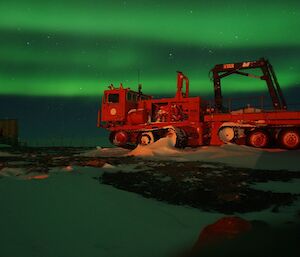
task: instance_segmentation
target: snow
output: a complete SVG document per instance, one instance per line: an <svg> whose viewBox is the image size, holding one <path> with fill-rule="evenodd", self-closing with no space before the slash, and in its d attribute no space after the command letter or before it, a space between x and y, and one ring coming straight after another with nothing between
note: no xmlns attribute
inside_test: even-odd
<svg viewBox="0 0 300 257"><path fill-rule="evenodd" d="M162 138L154 143L149 145L138 145L135 149L131 151L128 155L139 156L176 156L180 154L181 152L180 150L175 148L174 146L176 141L175 135L173 135L169 137Z"/></svg>
<svg viewBox="0 0 300 257"><path fill-rule="evenodd" d="M97 147L96 149L92 150L79 154L79 156L88 157L115 157L122 156L126 155L129 151L129 150L121 148L114 147L112 148L107 148Z"/></svg>
<svg viewBox="0 0 300 257"><path fill-rule="evenodd" d="M7 152L0 151L0 157L12 157L17 156L19 155L9 153Z"/></svg>
<svg viewBox="0 0 300 257"><path fill-rule="evenodd" d="M160 160L183 160L187 161L200 160L206 161L200 167L219 168L214 162L220 162L238 166L242 165L260 167L266 166L277 168L282 166L291 168L293 164L299 170L298 163L299 151L287 151L276 149L270 149L264 150L234 145L225 145L221 147L204 147L181 150L174 148L174 138L167 138L148 146L141 146L132 151L116 148L106 148L96 149L84 154L91 154L97 156L108 154L125 156L134 153L143 158L154 158L158 162L150 163L148 167L143 159L136 159L136 163L128 164L112 165L106 162L101 168L71 166L51 168L47 174L36 172L29 172L24 168L3 167L0 171L0 196L1 206L0 227L4 232L0 234L2 256L20 256L25 257L40 256L47 257L60 256L69 257L94 256L117 257L123 256L140 257L161 257L170 256L178 250L190 248L197 239L200 232L206 225L214 222L225 215L218 213L211 213L183 206L176 206L150 199L106 185L102 184L95 178L100 177L105 172L134 172L148 168L164 165ZM290 221L296 219L295 211L300 209L300 201L291 206L281 209L280 213L273 213L269 210L247 213L240 216L249 220L262 220L272 224L280 224L284 221ZM274 184L261 183L252 186L267 190L282 187L281 181ZM295 193L299 192L299 180L293 180ZM163 181L167 181L171 178L167 176L159 178ZM290 183L286 183L285 193L289 191ZM202 182L196 178L189 178L194 182Z"/></svg>
<svg viewBox="0 0 300 257"><path fill-rule="evenodd" d="M118 172L127 173L133 173L142 171L146 170L150 170L148 169L150 168L144 165L141 165L141 163L138 163L134 164L121 164L114 166L113 166L109 164L104 165L101 169L102 169L106 172L104 173L120 173Z"/></svg>
<svg viewBox="0 0 300 257"><path fill-rule="evenodd" d="M130 151L126 149L118 148L99 148L80 154L81 156L92 157L104 157L133 156L142 158L158 160L189 161L202 161L208 163L221 163L226 165L235 167L259 169L278 170L283 170L300 171L299 156L300 158L300 150L296 150L270 149L259 149L242 145L228 144L220 146L206 146L195 148L191 148L179 149L174 147L175 143L175 137L171 136L159 140L152 144L144 146L139 144L134 150Z"/></svg>
<svg viewBox="0 0 300 257"><path fill-rule="evenodd" d="M14 178L20 180L40 179L45 179L49 177L49 175L45 173L37 171L31 170L33 171L30 171L24 168L7 167L3 167L5 168L0 169L0 178L3 177L7 177Z"/></svg>
<svg viewBox="0 0 300 257"><path fill-rule="evenodd" d="M69 165L65 167L64 166L63 170L69 172L73 171L74 167L73 169L73 166Z"/></svg>
<svg viewBox="0 0 300 257"><path fill-rule="evenodd" d="M181 161L201 161L215 163L222 163L230 166L237 167L261 169L280 170L285 169L295 171L299 171L300 169L299 159L300 155L300 150L292 151L277 149L259 149L246 146L231 144L227 144L220 146L205 146L194 149L188 148L181 150L174 147L173 138L163 138L150 145L144 146L140 145L135 149L127 154L130 156L134 156L153 159Z"/></svg>
<svg viewBox="0 0 300 257"><path fill-rule="evenodd" d="M102 168L107 169L111 169L116 168L114 166L108 163L105 163Z"/></svg>
<svg viewBox="0 0 300 257"><path fill-rule="evenodd" d="M1 207L0 226L3 232L0 236L2 256L18 256L27 257L38 256L49 257L58 256L71 257L94 256L117 257L123 256L140 257L166 257L177 251L190 248L197 239L200 232L207 224L213 223L225 215L218 213L211 213L183 206L176 206L141 197L141 196L99 183L94 177L102 174L105 168L79 167L74 166L72 172L62 172L64 168L55 168L49 171L50 177L45 180L34 179L30 180L17 180L6 177L1 179L0 195ZM262 220L272 224L280 224L284 221L296 219L295 212L299 207L299 202L294 206L287 207L279 213L273 213L269 210L244 214L240 216L249 220Z"/></svg>
<svg viewBox="0 0 300 257"><path fill-rule="evenodd" d="M252 188L259 190L270 191L274 192L283 193L287 192L295 194L300 194L300 186L299 188L300 183L300 179L293 179L293 180L287 183L288 182L280 181L270 181L263 183L254 183L256 184L252 185Z"/></svg>
<svg viewBox="0 0 300 257"><path fill-rule="evenodd" d="M25 174L24 169L20 168L15 168L5 167L0 170L0 176L7 176L11 177L12 175L13 177L24 176Z"/></svg>
<svg viewBox="0 0 300 257"><path fill-rule="evenodd" d="M11 165L15 165L20 166L25 165L29 165L33 162L21 161L9 161L8 164Z"/></svg>
<svg viewBox="0 0 300 257"><path fill-rule="evenodd" d="M202 228L208 223L212 223L223 215L210 213L186 207L170 205L150 199L146 199L138 195L120 190L101 184L92 177L101 172L99 168L86 168L74 168L74 172L59 172L44 180L29 180L25 181L6 178L1 179L0 195L1 209L0 227L4 233L0 233L1 251L2 256L20 256L25 257L40 256L47 257L60 256L71 257L94 256L117 257L123 256L140 257L161 257L168 256L179 249L191 247L197 238Z"/></svg>

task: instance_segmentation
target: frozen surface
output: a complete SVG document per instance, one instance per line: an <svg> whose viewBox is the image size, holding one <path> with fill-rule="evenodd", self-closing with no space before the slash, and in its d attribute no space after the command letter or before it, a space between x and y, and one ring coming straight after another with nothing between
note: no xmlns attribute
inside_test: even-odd
<svg viewBox="0 0 300 257"><path fill-rule="evenodd" d="M102 184L92 178L100 175L106 170L102 168L80 167L76 167L70 172L64 172L58 168L51 170L52 176L45 180L17 180L7 177L1 179L0 195L1 207L0 225L2 233L0 234L1 248L1 255L5 256L24 257L40 256L47 257L73 257L92 256L119 257L127 256L136 257L167 257L178 250L191 247L197 238L202 228L208 224L212 223L225 215L218 213L211 213L182 206L175 206L149 199ZM283 220L290 220L295 211L295 207L299 207L299 202L297 206L287 207L280 213L273 213L269 210L245 214L240 216L249 219L265 220L270 224L281 224Z"/></svg>
<svg viewBox="0 0 300 257"><path fill-rule="evenodd" d="M0 151L0 157L9 157L18 156L16 154L8 153L10 152Z"/></svg>
<svg viewBox="0 0 300 257"><path fill-rule="evenodd" d="M144 156L163 157L161 156L168 157L179 156L185 153L183 152L185 151L180 151L180 150L174 147L176 138L172 137L164 137L166 138L162 138L154 143L146 146L140 145L138 145L135 149L131 151L128 155L139 156Z"/></svg>
<svg viewBox="0 0 300 257"><path fill-rule="evenodd" d="M251 187L260 190L270 191L275 192L288 192L300 195L300 179L293 179L293 180L289 182L277 181L270 181L266 183L257 183Z"/></svg>
<svg viewBox="0 0 300 257"><path fill-rule="evenodd" d="M246 171L217 164L221 162L234 166L259 167L278 168L282 167L292 169L292 164L297 170L299 151L261 150L233 145L226 145L222 147L203 147L196 149L179 150L173 147L174 141L170 138L145 147L140 146L131 152L120 148L100 148L80 154L76 149L76 156L67 149L64 155L55 149L37 154L22 153L15 158L2 158L0 165L0 197L1 205L0 224L1 230L0 239L1 245L0 256L27 257L79 257L83 256L128 257L167 257L178 250L192 246L204 226L214 222L226 214L217 212L210 212L188 207L184 201L177 206L129 192L133 188L125 187L121 190L105 183L104 178L111 176L129 178L123 181L128 187L131 182L136 184L135 178L142 178L138 186L142 186L150 182L162 189L164 195L178 195L178 186L172 191L173 186L168 187L173 181L184 186L183 195L187 194L186 190L196 186L200 191L200 184L211 186L211 190L215 191L222 185L225 191L220 193L220 197L225 197L230 205L231 195L227 193L223 179L238 180L238 175ZM246 212L238 215L249 220L261 220L273 225L280 225L286 222L299 222L300 204L298 200L287 206L280 206L279 211L274 213L273 206L268 207L261 211ZM299 193L299 180L295 179L290 182L274 181L252 185L255 189ZM237 183L232 193L239 193L243 186ZM213 182L220 174L222 183L213 186ZM127 158L128 154L142 158ZM194 160L205 161L205 163L193 163ZM92 161L96 167L87 167ZM180 173L185 173L180 181ZM197 178L195 171L200 172ZM259 169L259 174L265 172ZM253 174L253 170L248 171Z"/></svg>
<svg viewBox="0 0 300 257"><path fill-rule="evenodd" d="M196 239L201 228L219 218L222 214L205 213L195 209L170 205L141 197L135 194L123 191L101 184L91 177L98 175L102 170L91 168L75 169L70 173L58 172L45 180L32 180L26 181L7 178L1 179L0 195L1 205L1 215L0 224L2 232L0 236L1 246L1 255L5 256L24 257L40 256L47 257L69 257L95 256L116 257L129 256L133 257L148 256L164 257L182 247L190 247Z"/></svg>
<svg viewBox="0 0 300 257"><path fill-rule="evenodd" d="M21 168L16 168L4 167L4 168L0 170L0 175L3 176L15 177L22 176L22 177L25 176L25 170Z"/></svg>
<svg viewBox="0 0 300 257"><path fill-rule="evenodd" d="M129 151L129 150L121 148L114 147L112 148L106 148L98 147L94 150L91 150L80 154L80 156L87 157L115 157L122 156L126 155Z"/></svg>
<svg viewBox="0 0 300 257"><path fill-rule="evenodd" d="M216 163L223 163L230 166L239 167L261 169L265 169L278 170L282 169L295 170L300 170L299 157L300 159L300 150L292 151L277 149L258 149L250 147L231 144L227 144L222 146L206 146L193 149L189 148L182 150L174 148L172 139L168 138L163 138L151 145L145 146L139 146L128 154L129 155L147 158L166 160L170 159L176 161L202 161Z"/></svg>
<svg viewBox="0 0 300 257"><path fill-rule="evenodd" d="M159 160L190 161L201 161L215 163L222 163L230 166L237 167L260 169L283 170L300 171L300 166L299 162L300 154L300 150L291 151L279 149L258 149L251 147L232 144L228 144L220 146L206 146L195 148L178 149L174 147L174 138L163 138L148 146L139 145L134 150L130 151L126 149L118 148L100 148L86 152L81 154L81 156L92 157L108 157L129 156L133 156L150 159Z"/></svg>

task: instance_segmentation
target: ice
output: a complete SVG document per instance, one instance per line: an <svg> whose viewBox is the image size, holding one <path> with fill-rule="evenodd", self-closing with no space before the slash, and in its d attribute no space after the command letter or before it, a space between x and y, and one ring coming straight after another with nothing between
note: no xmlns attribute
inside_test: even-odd
<svg viewBox="0 0 300 257"><path fill-rule="evenodd" d="M188 148L183 150L175 149L173 138L166 138L148 146L141 146L132 151L116 148L106 148L96 149L85 154L95 156L119 156L134 155L140 158L123 158L130 161L126 163L109 161L117 158L110 158L100 167L78 167L73 161L63 166L50 168L48 173L39 172L25 168L5 167L0 171L1 178L0 197L2 211L0 221L0 226L5 233L1 233L0 239L2 243L1 253L5 256L15 256L30 257L34 255L46 257L59 256L96 256L115 257L119 256L144 257L156 256L160 257L169 256L174 251L181 248L190 248L196 240L202 228L224 215L220 213L212 213L183 206L176 206L150 199L103 184L99 178L105 173L116 172L136 172L147 169L157 169L169 164L158 160L183 160L187 162L196 160L205 161L197 166L213 170L217 173L222 172L216 169L222 168L216 162L224 163L235 166L245 166L261 168L265 166L275 169L286 168L298 168L299 151L288 151L277 149L268 149L264 150L234 145L225 145L221 147L202 147L195 149ZM247 213L239 216L249 219L258 219L276 224L296 219L295 211L299 210L300 206L298 201L294 206L285 207L280 213L274 213L269 209L264 211ZM182 183L202 183L201 178L185 178ZM169 176L159 176L155 179L168 183L173 178ZM187 163L178 163L179 170ZM159 161L149 162L146 158L152 158ZM299 181L295 185L296 192ZM271 187L281 186L276 184Z"/></svg>
<svg viewBox="0 0 300 257"><path fill-rule="evenodd" d="M45 257L62 256L80 257L85 256L94 256L117 257L121 256L140 257L158 257L173 256L171 253L184 248L189 249L197 239L200 232L206 225L214 222L224 215L220 213L211 213L187 207L170 205L151 199L147 199L133 193L123 191L100 183L92 177L100 173L103 168L79 167L74 166L74 172L64 172L60 169L51 179L43 180L32 180L22 181L5 178L1 179L0 198L2 211L0 221L0 225L3 232L0 236L1 243L1 252L3 256L20 256L24 257L41 256ZM244 214L240 216L249 220L258 220L266 221L270 224L280 224L286 220L290 220L295 211L289 207L278 213L273 213L269 210Z"/></svg>
<svg viewBox="0 0 300 257"><path fill-rule="evenodd" d="M4 168L0 170L0 175L3 176L11 176L15 177L16 176L21 176L25 174L25 170L21 168L16 168L4 167Z"/></svg>
<svg viewBox="0 0 300 257"><path fill-rule="evenodd" d="M218 166L210 164L202 164L201 167L204 168L218 168Z"/></svg>
<svg viewBox="0 0 300 257"><path fill-rule="evenodd" d="M10 165L22 166L25 165L23 166L31 164L31 162L21 161L11 161L7 163Z"/></svg>
<svg viewBox="0 0 300 257"><path fill-rule="evenodd" d="M18 156L18 155L6 152L0 151L0 157L11 157Z"/></svg>
<svg viewBox="0 0 300 257"><path fill-rule="evenodd" d="M107 167L107 168L103 166L102 169L104 169L105 173L116 173L120 172L127 173L134 173L142 171L149 169L150 168L146 166L142 166L138 163L136 164L121 164L114 166L111 165Z"/></svg>
<svg viewBox="0 0 300 257"><path fill-rule="evenodd" d="M112 157L125 156L129 151L129 150L121 148L114 147L112 148L105 148L97 147L96 149L92 150L90 150L86 152L79 154L79 156L88 157Z"/></svg>
<svg viewBox="0 0 300 257"><path fill-rule="evenodd" d="M20 180L40 179L44 179L48 178L48 174L43 173L35 171L28 171L27 169L23 168L3 167L0 171L0 176L5 177L11 177Z"/></svg>
<svg viewBox="0 0 300 257"><path fill-rule="evenodd" d="M228 144L220 146L206 146L193 149L192 148L188 148L181 150L175 148L172 139L168 138L163 138L150 145L144 146L139 146L128 154L129 155L147 158L180 161L201 161L215 163L222 163L230 166L237 167L261 169L280 170L288 170L299 171L300 169L299 159L300 155L300 150L291 151L279 149L260 149L244 146L232 144Z"/></svg>
<svg viewBox="0 0 300 257"><path fill-rule="evenodd" d="M186 207L170 205L150 199L146 199L138 195L120 190L101 184L92 177L99 172L99 168L82 168L74 167L75 173L60 172L46 180L29 180L25 183L18 180L2 179L0 188L1 214L0 225L3 232L0 237L2 243L1 252L4 256L20 256L24 257L41 256L45 257L62 256L80 257L85 256L96 256L115 257L122 256L141 257L159 257L170 256L172 252L182 248L190 248L197 238L202 228L207 224L213 222L222 216L221 214L209 213Z"/></svg>
<svg viewBox="0 0 300 257"><path fill-rule="evenodd" d="M166 177L159 178L157 179L163 182L167 182L172 181L172 178L169 176L164 176Z"/></svg>
<svg viewBox="0 0 300 257"><path fill-rule="evenodd" d="M252 184L252 188L259 190L269 191L282 193L287 192L295 194L300 194L300 186L299 188L300 183L300 179L293 179L293 180L289 182L279 181L270 181L266 182L256 183L253 185Z"/></svg>

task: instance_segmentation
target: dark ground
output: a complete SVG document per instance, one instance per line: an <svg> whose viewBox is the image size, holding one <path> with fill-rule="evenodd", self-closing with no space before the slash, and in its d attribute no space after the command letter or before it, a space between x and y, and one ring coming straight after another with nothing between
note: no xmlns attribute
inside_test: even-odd
<svg viewBox="0 0 300 257"><path fill-rule="evenodd" d="M224 214L241 213L264 210L271 207L272 212L280 212L280 207L290 205L299 198L299 194L295 194L288 192L276 192L259 190L252 187L255 183L261 182L276 181L287 182L300 177L300 172L295 172L284 170L275 171L265 170L259 170L244 168L234 168L219 163L191 162L153 161L132 157L89 157L77 156L90 148L47 148L24 148L14 149L8 148L4 150L21 155L6 157L0 157L0 177L1 175L1 170L5 167L25 169L25 174L37 173L40 174L48 174L50 169L56 167L79 166L86 166L101 167L106 163L113 165L115 169L107 169L101 177L94 177L101 183L113 186L122 190L134 192L147 198L151 198L177 205L185 205L208 211L224 213ZM129 172L125 165L132 165Z"/></svg>

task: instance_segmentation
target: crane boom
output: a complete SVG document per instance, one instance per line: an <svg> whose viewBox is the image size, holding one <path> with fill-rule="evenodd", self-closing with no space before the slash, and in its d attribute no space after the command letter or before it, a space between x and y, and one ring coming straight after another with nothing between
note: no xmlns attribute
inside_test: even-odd
<svg viewBox="0 0 300 257"><path fill-rule="evenodd" d="M254 61L234 63L224 64L219 64L215 65L211 71L213 75L214 90L215 98L215 107L217 112L222 112L223 106L223 100L221 86L221 79L230 75L235 74L265 80L267 85L270 96L275 110L286 110L287 108L286 102L282 92L273 68L269 61L267 59L261 58L260 60ZM261 69L263 75L259 76L255 75L242 71L248 69Z"/></svg>

